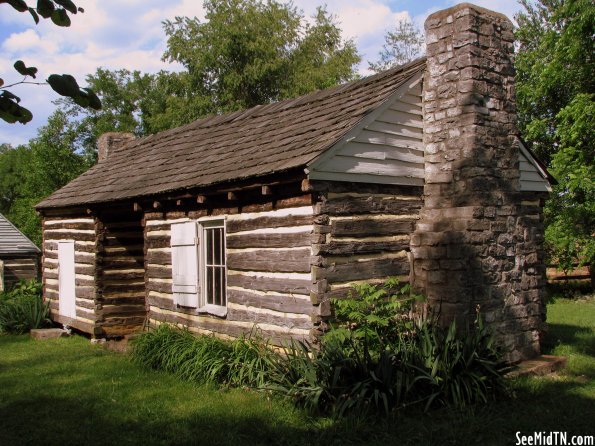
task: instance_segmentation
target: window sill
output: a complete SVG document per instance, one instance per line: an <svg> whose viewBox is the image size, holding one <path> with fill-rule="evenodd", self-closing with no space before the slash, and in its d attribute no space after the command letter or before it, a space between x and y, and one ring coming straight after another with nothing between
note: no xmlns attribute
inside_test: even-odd
<svg viewBox="0 0 595 446"><path fill-rule="evenodd" d="M226 317L227 313L227 307L220 306L214 305L206 305L197 309L197 312L201 314L209 314L214 315L220 317Z"/></svg>

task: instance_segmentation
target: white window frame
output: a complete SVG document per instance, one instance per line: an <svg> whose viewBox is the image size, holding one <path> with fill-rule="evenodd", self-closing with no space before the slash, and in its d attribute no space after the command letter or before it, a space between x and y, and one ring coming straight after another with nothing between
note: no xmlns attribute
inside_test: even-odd
<svg viewBox="0 0 595 446"><path fill-rule="evenodd" d="M204 217L197 220L199 244L199 278L200 292L198 313L207 313L222 317L227 316L227 306L228 302L227 291L227 281L228 271L227 267L226 216L216 216L214 217ZM223 235L222 239L223 247L223 255L225 263L224 268L225 294L225 305L216 305L207 303L207 285L206 274L207 270L206 259L206 252L207 246L205 234L206 230L214 227L223 228Z"/></svg>

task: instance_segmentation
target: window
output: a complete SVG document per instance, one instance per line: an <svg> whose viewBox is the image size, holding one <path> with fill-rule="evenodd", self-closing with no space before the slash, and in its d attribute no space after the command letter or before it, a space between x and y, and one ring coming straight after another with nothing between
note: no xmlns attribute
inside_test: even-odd
<svg viewBox="0 0 595 446"><path fill-rule="evenodd" d="M226 277L225 220L220 218L216 219L209 218L196 221L181 222L172 224L171 233L172 265L172 288L174 301L178 307L196 308L198 312L204 312L221 316L225 316L227 312Z"/></svg>
<svg viewBox="0 0 595 446"><path fill-rule="evenodd" d="M226 291L226 260L225 237L225 222L221 219L216 220L211 220L199 221L201 232L201 238L202 266L201 270L202 292L202 302L207 311L220 314L227 304Z"/></svg>

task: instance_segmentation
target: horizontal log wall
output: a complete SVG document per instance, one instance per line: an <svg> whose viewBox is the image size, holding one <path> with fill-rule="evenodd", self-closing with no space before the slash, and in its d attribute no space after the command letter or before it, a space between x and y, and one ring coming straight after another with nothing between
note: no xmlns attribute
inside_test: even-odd
<svg viewBox="0 0 595 446"><path fill-rule="evenodd" d="M4 264L4 283L5 289L9 289L21 280L30 280L39 278L40 266L40 254L34 253L29 254L7 255L1 255L0 259Z"/></svg>
<svg viewBox="0 0 595 446"><path fill-rule="evenodd" d="M312 301L318 302L327 310L321 313L321 321L316 330L322 332L327 329L326 320L330 315L330 304L333 298L347 297L355 284L367 282L382 282L391 277L397 277L403 282L409 281L410 271L410 255L409 242L422 205L422 188L414 186L396 186L355 183L337 183L314 181L311 185L314 190L319 192L320 201L315 207L315 223L314 232L320 236L319 240L312 245L313 257L312 278L314 286Z"/></svg>
<svg viewBox="0 0 595 446"><path fill-rule="evenodd" d="M95 335L99 334L96 324L97 317L95 309L97 295L96 280L96 262L97 236L95 219L87 215L76 215L64 217L46 217L43 221L43 249L42 270L44 297L50 304L51 317L56 321L73 327L90 334ZM59 315L58 245L58 241L70 241L74 241L75 257L75 286L76 320Z"/></svg>
<svg viewBox="0 0 595 446"><path fill-rule="evenodd" d="M98 287L100 291L97 303L97 323L105 337L120 337L141 330L144 324L147 315L145 299L146 290L145 285L144 232L140 215L132 213L130 209L123 209L99 213L98 234L99 238L98 249Z"/></svg>
<svg viewBox="0 0 595 446"><path fill-rule="evenodd" d="M310 296L313 286L311 279L311 244L320 238L314 234L312 196L308 194L278 199L273 197L269 203L251 204L238 203L237 207L215 206L209 209L188 209L173 211L145 213L146 225L145 229L147 302L150 324L170 323L181 324L198 333L215 333L222 336L236 337L257 330L277 344L290 337L303 339L308 337L313 326L313 320L319 319L320 308L311 303ZM226 218L227 267L227 316L222 318L201 313L195 309L181 308L174 305L172 291L172 274L170 240L172 223L193 220L209 215L220 215Z"/></svg>

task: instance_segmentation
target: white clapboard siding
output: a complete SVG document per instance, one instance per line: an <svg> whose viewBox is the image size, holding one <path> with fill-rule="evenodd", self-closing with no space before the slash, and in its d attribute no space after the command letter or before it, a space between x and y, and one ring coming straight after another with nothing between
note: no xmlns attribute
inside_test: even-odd
<svg viewBox="0 0 595 446"><path fill-rule="evenodd" d="M386 184L423 185L424 173L424 156L422 139L423 125L421 102L421 85L418 79L414 78L398 90L388 102L375 113L353 130L340 142L309 166L309 177L313 179L379 183Z"/></svg>
<svg viewBox="0 0 595 446"><path fill-rule="evenodd" d="M171 229L172 273L172 289L174 301L177 305L188 307L197 307L199 295L198 276L198 258L197 235L197 227L196 222L184 222L172 224Z"/></svg>
<svg viewBox="0 0 595 446"><path fill-rule="evenodd" d="M524 146L522 142L519 142L520 149L519 154L520 186L521 191L538 191L549 192L552 190L550 184L543 171L531 154Z"/></svg>

